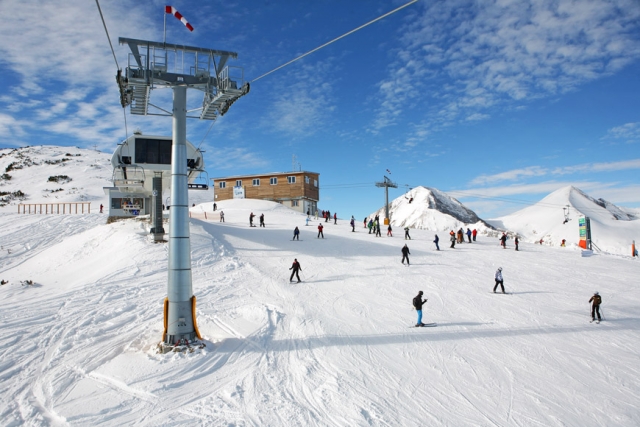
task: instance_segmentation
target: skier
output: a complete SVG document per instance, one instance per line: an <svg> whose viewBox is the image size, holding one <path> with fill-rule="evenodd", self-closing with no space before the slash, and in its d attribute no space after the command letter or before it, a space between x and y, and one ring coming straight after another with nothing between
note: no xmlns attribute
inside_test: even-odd
<svg viewBox="0 0 640 427"><path fill-rule="evenodd" d="M501 245L504 248L502 249L506 249L506 242L507 238L506 233L503 232L502 236L500 237Z"/></svg>
<svg viewBox="0 0 640 427"><path fill-rule="evenodd" d="M378 221L376 224L376 237L381 237L381 229L380 224Z"/></svg>
<svg viewBox="0 0 640 427"><path fill-rule="evenodd" d="M220 222L225 222L224 217L224 213L221 209L220 214Z"/></svg>
<svg viewBox="0 0 640 427"><path fill-rule="evenodd" d="M249 217L250 223L250 227L254 227L253 222L253 218L256 216L252 213L254 212L251 212Z"/></svg>
<svg viewBox="0 0 640 427"><path fill-rule="evenodd" d="M310 219L308 216L305 221L305 226L308 226L309 224Z"/></svg>
<svg viewBox="0 0 640 427"><path fill-rule="evenodd" d="M337 213L334 213L334 225L337 225Z"/></svg>
<svg viewBox="0 0 640 427"><path fill-rule="evenodd" d="M416 327L425 326L425 325L422 321L422 305L427 302L428 299L422 299L423 292L419 291L418 295L413 299L413 305L417 312L417 320Z"/></svg>
<svg viewBox="0 0 640 427"><path fill-rule="evenodd" d="M298 240L299 242L299 234L300 232L298 227L296 226L294 230L294 236L292 240Z"/></svg>
<svg viewBox="0 0 640 427"><path fill-rule="evenodd" d="M591 323L592 322L596 319L595 318L596 313L598 318L597 324L601 321L601 317L599 308L602 301L601 297L597 291L596 291L589 301L592 305L591 313L592 319Z"/></svg>
<svg viewBox="0 0 640 427"><path fill-rule="evenodd" d="M100 204L100 213L103 213L103 206L104 205Z"/></svg>
<svg viewBox="0 0 640 427"><path fill-rule="evenodd" d="M463 243L464 241L464 233L462 229L463 228L460 228L457 233L457 243Z"/></svg>
<svg viewBox="0 0 640 427"><path fill-rule="evenodd" d="M291 268L288 270L293 270L291 275L290 278L290 282L294 281L293 280L294 274L297 278L298 283L301 282L298 272L301 271L301 267L297 259L294 259L294 261Z"/></svg>
<svg viewBox="0 0 640 427"><path fill-rule="evenodd" d="M472 232L472 236L474 243L476 240L477 231L475 228Z"/></svg>
<svg viewBox="0 0 640 427"><path fill-rule="evenodd" d="M355 220L353 216L351 218L350 224L352 228L352 232L355 232Z"/></svg>
<svg viewBox="0 0 640 427"><path fill-rule="evenodd" d="M496 272L495 275L495 285L493 289L493 293L496 293L496 288L497 290L498 285L500 285L503 295L505 292L503 282L502 271L502 267L499 267Z"/></svg>
<svg viewBox="0 0 640 427"><path fill-rule="evenodd" d="M216 211L217 209L217 205L215 202L213 205L213 211Z"/></svg>
<svg viewBox="0 0 640 427"><path fill-rule="evenodd" d="M265 227L264 218L264 214L261 214L259 218L260 220L260 227Z"/></svg>
<svg viewBox="0 0 640 427"><path fill-rule="evenodd" d="M434 242L438 251L439 251L439 246L438 241L439 243L439 238L437 234L435 234L435 238L433 242Z"/></svg>
<svg viewBox="0 0 640 427"><path fill-rule="evenodd" d="M411 238L409 234L409 227L405 227L404 229L405 233L405 240L409 239L410 241L411 239Z"/></svg>
<svg viewBox="0 0 640 427"><path fill-rule="evenodd" d="M373 227L373 221L374 220L370 219L368 225L369 233L370 235Z"/></svg>
<svg viewBox="0 0 640 427"><path fill-rule="evenodd" d="M392 237L392 227L390 223L389 224L387 230L387 236Z"/></svg>
<svg viewBox="0 0 640 427"><path fill-rule="evenodd" d="M320 238L321 235L324 240L323 230L323 226L322 223L319 223L318 228L318 234L317 238Z"/></svg>
<svg viewBox="0 0 640 427"><path fill-rule="evenodd" d="M518 251L519 251L518 244L519 246L519 239L517 235L516 236L514 241L515 245L515 250Z"/></svg>
<svg viewBox="0 0 640 427"><path fill-rule="evenodd" d="M471 240L472 231L471 233L471 231L468 227L466 233L467 234L468 242L469 243L473 242Z"/></svg>
<svg viewBox="0 0 640 427"><path fill-rule="evenodd" d="M365 230L367 227L367 217L365 217L363 221L364 225Z"/></svg>
<svg viewBox="0 0 640 427"><path fill-rule="evenodd" d="M328 222L328 221L331 217L330 211L328 209L325 213L325 223Z"/></svg>
<svg viewBox="0 0 640 427"><path fill-rule="evenodd" d="M408 255L410 254L408 246L405 244L401 250L403 257L401 262L402 262L403 265L404 263L405 258L407 261L407 265L410 265Z"/></svg>
<svg viewBox="0 0 640 427"><path fill-rule="evenodd" d="M566 245L566 239L562 239L561 243L561 247L565 247Z"/></svg>
<svg viewBox="0 0 640 427"><path fill-rule="evenodd" d="M455 234L453 230L451 230L450 233L450 238L451 244L450 248L455 248L456 238Z"/></svg>

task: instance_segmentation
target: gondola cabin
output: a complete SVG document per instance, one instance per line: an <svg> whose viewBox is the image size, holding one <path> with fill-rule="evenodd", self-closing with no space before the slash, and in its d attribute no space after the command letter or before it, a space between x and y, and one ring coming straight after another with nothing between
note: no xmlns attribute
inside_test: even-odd
<svg viewBox="0 0 640 427"><path fill-rule="evenodd" d="M153 184L153 178L160 178L162 194L171 188L172 137L135 134L128 138L116 148L111 160L113 168L112 187L106 187L105 191L109 196L109 216L124 217L151 214L151 203L154 189ZM189 188L205 189L201 184L195 184L196 179L204 172L204 157L202 152L187 141L187 169Z"/></svg>

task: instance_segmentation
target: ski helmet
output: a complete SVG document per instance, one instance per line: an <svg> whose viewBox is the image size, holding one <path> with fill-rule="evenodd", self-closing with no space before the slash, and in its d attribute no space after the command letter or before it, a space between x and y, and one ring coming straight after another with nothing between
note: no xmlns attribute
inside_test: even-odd
<svg viewBox="0 0 640 427"><path fill-rule="evenodd" d="M502 271L502 267L500 267L499 266L498 271Z"/></svg>
<svg viewBox="0 0 640 427"><path fill-rule="evenodd" d="M593 295L599 295L599 292L597 291L593 293L595 294Z"/></svg>
<svg viewBox="0 0 640 427"><path fill-rule="evenodd" d="M423 295L423 291L419 291L419 294L417 295Z"/></svg>

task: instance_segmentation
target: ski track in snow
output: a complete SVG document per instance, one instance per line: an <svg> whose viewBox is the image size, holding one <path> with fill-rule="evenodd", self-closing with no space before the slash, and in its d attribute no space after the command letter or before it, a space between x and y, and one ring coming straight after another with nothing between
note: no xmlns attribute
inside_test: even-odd
<svg viewBox="0 0 640 427"><path fill-rule="evenodd" d="M227 224L192 220L191 235L193 286L197 298L198 324L208 346L193 353L155 354L162 327L162 302L166 293L167 245L151 243L137 220L104 224L104 216L44 217L5 215L0 233L3 246L16 249L0 259L0 276L12 281L0 289L6 305L1 314L4 345L0 350L0 391L5 403L0 415L7 425L194 425L261 426L267 425L354 426L484 425L488 426L587 425L639 425L640 377L638 340L640 328L637 263L625 258L601 256L581 260L575 252L524 244L521 252L501 250L494 238L456 246L455 250L434 251L430 232L412 230L413 240L372 236L362 229L353 234L347 223L325 227L325 241L316 241L314 229L304 226L304 217L277 206L261 205L268 219L269 227L248 229L245 210L225 208ZM438 322L437 328L406 328L416 320L410 301L419 289L426 293L425 320ZM605 322L589 325L588 299L596 281L604 298ZM508 296L490 295L496 266L503 265ZM302 264L302 283L289 283L289 268L296 256ZM400 265L402 244L409 244L411 267ZM302 242L289 241L294 225L300 225ZM36 286L20 286L19 280L34 279Z"/></svg>

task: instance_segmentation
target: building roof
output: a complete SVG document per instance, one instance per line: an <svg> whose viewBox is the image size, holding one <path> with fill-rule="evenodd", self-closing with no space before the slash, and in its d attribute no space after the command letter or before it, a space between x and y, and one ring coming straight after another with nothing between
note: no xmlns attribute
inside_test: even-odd
<svg viewBox="0 0 640 427"><path fill-rule="evenodd" d="M210 178L210 180L221 180L225 179L227 180L232 179L243 178L247 178L260 177L268 175L274 176L279 175L284 175L315 174L319 176L321 174L317 172L307 171L291 171L287 172L269 172L257 174L243 175L234 175L214 178Z"/></svg>

